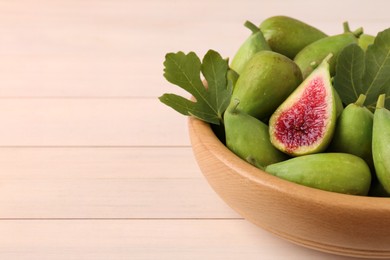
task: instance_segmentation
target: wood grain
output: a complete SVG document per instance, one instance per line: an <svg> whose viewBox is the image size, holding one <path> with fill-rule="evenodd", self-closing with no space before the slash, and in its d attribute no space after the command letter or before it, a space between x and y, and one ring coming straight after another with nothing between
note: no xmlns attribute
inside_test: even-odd
<svg viewBox="0 0 390 260"><path fill-rule="evenodd" d="M299 18L331 34L339 33L345 20L349 21L352 29L364 25L365 32L373 34L389 26L388 0L379 0L375 2L333 1L321 3L307 0L298 0L288 4L283 0L251 1L218 0L214 1L140 0L65 0L8 1L0 0L0 234L0 259L51 259L302 259L349 259L302 248L278 238L244 220L217 196L202 176L192 154L188 134L186 118L160 103L156 98L167 92L189 96L186 92L166 81L163 76L163 60L167 52L194 51L201 57L210 49L218 50L223 57L230 58L250 33L243 25L247 19L257 24L270 15L284 14Z"/></svg>
<svg viewBox="0 0 390 260"><path fill-rule="evenodd" d="M43 260L62 259L98 260L115 259L199 259L203 258L210 259L292 259L301 260L303 255L306 259L329 259L340 260L346 258L329 255L293 245L262 230L243 220L197 220L185 219L183 220L50 220L25 220L21 221L9 220L0 222L0 230L8 236L0 236L0 258L5 259L39 259Z"/></svg>
<svg viewBox="0 0 390 260"><path fill-rule="evenodd" d="M27 98L6 98L0 100L0 120L2 124L0 131L0 146L184 146L188 146L189 142L186 123L186 118L160 102L155 98L143 98L139 99L121 98L40 98L31 99Z"/></svg>
<svg viewBox="0 0 390 260"><path fill-rule="evenodd" d="M205 181L193 159L190 148L173 148L16 148L0 148L0 218L28 218L98 218L226 218L242 218L221 202Z"/></svg>
<svg viewBox="0 0 390 260"><path fill-rule="evenodd" d="M210 49L218 50L224 57L231 57L244 39L250 34L243 24L247 19L257 23L272 15L285 14L299 18L320 28L330 34L341 33L343 21L349 21L352 28L363 26L367 33L375 34L388 26L387 0L378 0L373 4L356 2L352 0L337 2L334 6L328 2L321 7L321 14L306 11L318 9L318 4L308 0L297 0L291 5L279 0L262 2L250 1L184 1L166 0L136 1L132 0L110 1L105 0L69 1L55 1L39 0L33 2L20 0L11 2L0 1L0 80L0 96L27 97L78 97L82 96L97 97L155 97L161 95L162 91L177 91L176 87L172 86L163 79L163 60L167 52L186 51L194 51L202 56ZM190 19L191 16L203 19Z"/></svg>
<svg viewBox="0 0 390 260"><path fill-rule="evenodd" d="M138 179L142 180L155 179L199 179L203 178L199 169L193 157L193 153L191 147L17 147L0 147L0 175L2 181L23 179L26 180L67 180L75 178L80 180L101 179L110 179L114 180L127 179Z"/></svg>

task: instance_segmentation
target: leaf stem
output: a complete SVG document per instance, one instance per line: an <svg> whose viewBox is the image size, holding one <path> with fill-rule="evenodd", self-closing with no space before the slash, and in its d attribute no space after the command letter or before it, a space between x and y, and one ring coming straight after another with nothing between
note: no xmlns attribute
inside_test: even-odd
<svg viewBox="0 0 390 260"><path fill-rule="evenodd" d="M260 30L256 25L249 21L246 21L244 24L244 26L251 30L253 34L254 33L259 32Z"/></svg>

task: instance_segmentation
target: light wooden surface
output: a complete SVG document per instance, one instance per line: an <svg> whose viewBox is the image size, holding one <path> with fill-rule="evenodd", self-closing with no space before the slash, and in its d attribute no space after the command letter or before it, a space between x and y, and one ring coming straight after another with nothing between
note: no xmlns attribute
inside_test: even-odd
<svg viewBox="0 0 390 260"><path fill-rule="evenodd" d="M209 49L214 49L229 58L250 32L242 26L246 19L257 23L269 16L280 14L290 15L315 25L330 34L342 32L342 21L348 20L352 28L364 26L366 32L373 34L390 26L388 15L390 3L385 0L361 3L353 0L318 2L305 0L291 1L274 0L264 1L210 1L142 0L28 1L0 1L0 259L347 259L296 246L252 225L226 206L207 184L194 160L190 146L185 118L160 103L156 98L166 92L185 93L163 79L162 63L167 52L194 51L201 57Z"/></svg>

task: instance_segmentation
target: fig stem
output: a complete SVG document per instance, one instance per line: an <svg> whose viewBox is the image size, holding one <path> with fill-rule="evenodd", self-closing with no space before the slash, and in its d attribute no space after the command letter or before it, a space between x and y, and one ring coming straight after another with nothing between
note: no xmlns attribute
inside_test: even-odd
<svg viewBox="0 0 390 260"><path fill-rule="evenodd" d="M355 101L355 105L362 107L366 99L366 95L362 94L360 94L356 102Z"/></svg>
<svg viewBox="0 0 390 260"><path fill-rule="evenodd" d="M333 53L329 53L323 60L322 63L329 63L330 59L333 57Z"/></svg>
<svg viewBox="0 0 390 260"><path fill-rule="evenodd" d="M384 94L380 94L382 95L379 95L376 105L376 109L379 109L384 108L385 102L385 97L386 95Z"/></svg>
<svg viewBox="0 0 390 260"><path fill-rule="evenodd" d="M244 26L251 30L253 34L254 33L259 32L260 30L256 25L249 21L246 21L244 24Z"/></svg>
<svg viewBox="0 0 390 260"><path fill-rule="evenodd" d="M235 99L234 98L228 108L229 112L233 114L236 114L238 112L237 108L238 104L239 106L240 100L236 98Z"/></svg>
<svg viewBox="0 0 390 260"><path fill-rule="evenodd" d="M355 37L359 38L364 32L363 28L361 27L360 27L354 31L351 31L349 25L348 21L346 21L343 23L343 27L344 33L352 33Z"/></svg>
<svg viewBox="0 0 390 260"><path fill-rule="evenodd" d="M344 33L351 32L348 21L344 21L346 22L343 22L343 29Z"/></svg>
<svg viewBox="0 0 390 260"><path fill-rule="evenodd" d="M359 38L363 33L364 32L362 27L359 27L359 28L352 32L355 37Z"/></svg>

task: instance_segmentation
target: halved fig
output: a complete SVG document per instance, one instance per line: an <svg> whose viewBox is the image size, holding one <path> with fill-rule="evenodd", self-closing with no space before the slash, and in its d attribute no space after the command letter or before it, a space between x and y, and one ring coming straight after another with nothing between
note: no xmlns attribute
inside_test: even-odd
<svg viewBox="0 0 390 260"><path fill-rule="evenodd" d="M278 149L292 156L296 156L320 152L325 150L330 142L335 128L336 118L336 108L335 97L329 70L329 61L333 55L329 54L321 63L296 89L276 110L271 117L269 123L269 128L271 143Z"/></svg>

